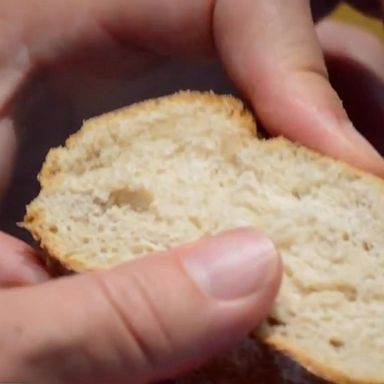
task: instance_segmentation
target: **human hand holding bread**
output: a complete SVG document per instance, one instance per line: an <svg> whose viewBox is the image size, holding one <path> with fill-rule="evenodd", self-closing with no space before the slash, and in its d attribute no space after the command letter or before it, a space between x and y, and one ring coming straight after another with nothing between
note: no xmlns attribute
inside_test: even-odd
<svg viewBox="0 0 384 384"><path fill-rule="evenodd" d="M280 276L280 262L272 245L261 233L248 230L237 230L170 251L140 259L108 271L84 274L33 287L4 290L0 299L7 310L0 320L4 331L3 350L8 351L0 369L6 379L34 379L40 382L58 380L62 382L119 382L128 376L131 382L146 382L173 376L198 363L243 336L268 313L279 284ZM79 46L83 49L100 40L108 52L132 46L149 49L157 53L206 55L213 51L214 44L224 64L238 87L251 102L262 123L275 134L280 133L318 150L348 161L361 168L382 176L383 163L370 146L353 130L334 92L324 77L324 65L311 23L308 5L301 1L291 2L289 10L284 2L237 2L235 11L231 2L195 2L184 7L167 0L159 10L150 2L129 2L123 6L116 1L106 5L102 2L76 4L76 10L67 3L63 12L57 12L57 2L46 2L43 14L51 23L33 23L33 11L24 4L21 18L17 2L5 3L6 15L15 22L7 24L6 32L12 44L4 44L7 60L4 66L2 125L3 143L3 180L9 176L11 152L15 139L11 120L7 118L13 96L30 71L42 63L53 66L65 59L76 69L75 55L70 56ZM4 236L2 263L14 269L3 269L6 285L35 283L48 277L25 246ZM26 45L29 60L21 60L19 39ZM14 267L15 253L25 255L25 261ZM265 28L265 21L275 19ZM169 18L170 10L174 11L174 18ZM29 263L35 267L21 269Z"/></svg>

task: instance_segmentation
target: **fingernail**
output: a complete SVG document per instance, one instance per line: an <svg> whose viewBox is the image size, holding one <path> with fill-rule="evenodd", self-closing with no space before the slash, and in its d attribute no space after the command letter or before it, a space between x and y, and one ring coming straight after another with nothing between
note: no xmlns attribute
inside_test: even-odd
<svg viewBox="0 0 384 384"><path fill-rule="evenodd" d="M261 233L248 229L227 232L223 234L200 242L189 251L182 259L186 269L193 281L207 294L219 300L233 300L249 296L261 290L275 279L279 265L279 258L271 241Z"/></svg>

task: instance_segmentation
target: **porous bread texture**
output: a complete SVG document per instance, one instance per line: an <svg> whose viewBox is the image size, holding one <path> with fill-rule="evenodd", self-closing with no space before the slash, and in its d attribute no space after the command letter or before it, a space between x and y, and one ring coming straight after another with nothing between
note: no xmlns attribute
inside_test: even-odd
<svg viewBox="0 0 384 384"><path fill-rule="evenodd" d="M256 332L263 340L288 354L318 375L338 383L384 383L384 189L382 181L339 162L319 155L282 138L263 140L257 138L255 121L240 102L231 97L196 93L181 93L173 96L139 104L87 121L81 131L67 141L66 146L50 151L40 176L42 189L38 197L28 206L24 224L47 252L69 269L81 271L107 267L138 257L150 252L163 250L238 226L253 226L263 229L273 240L282 256L285 270L282 287L270 318Z"/></svg>

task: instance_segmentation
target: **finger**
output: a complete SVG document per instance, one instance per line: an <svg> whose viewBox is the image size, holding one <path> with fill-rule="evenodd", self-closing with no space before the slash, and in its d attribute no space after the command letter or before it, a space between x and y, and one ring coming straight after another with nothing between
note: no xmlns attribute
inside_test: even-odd
<svg viewBox="0 0 384 384"><path fill-rule="evenodd" d="M0 288L37 284L45 281L49 279L49 276L43 267L33 249L23 242L0 231Z"/></svg>
<svg viewBox="0 0 384 384"><path fill-rule="evenodd" d="M1 4L2 10L4 5L5 13L1 15L0 30L0 203L6 189L10 181L17 148L18 134L15 129L14 123L10 116L8 107L10 102L17 92L22 83L26 78L30 68L28 55L25 46L19 42L18 37L15 36L11 21L5 22L3 18L6 14L7 2Z"/></svg>
<svg viewBox="0 0 384 384"><path fill-rule="evenodd" d="M0 361L0 370L3 374L2 380L47 383L123 383L128 379L131 384L153 382L169 378L203 362L219 350L227 347L244 336L267 314L278 289L281 273L280 261L270 242L259 233L249 230L238 230L192 244L158 255L152 255L108 271L66 278L30 289L23 289L3 292L0 297L1 306L7 309L0 320L3 338L2 343L3 357Z"/></svg>
<svg viewBox="0 0 384 384"><path fill-rule="evenodd" d="M318 34L326 56L331 80L343 100L344 105L356 126L380 151L384 154L384 136L383 132L384 110L384 45L376 36L360 28L347 24L330 21L324 21L318 25Z"/></svg>
<svg viewBox="0 0 384 384"><path fill-rule="evenodd" d="M19 42L23 42L23 49L27 51L28 58L32 65L40 65L44 62L69 56L75 51L79 55L79 49L89 51L94 46L115 44L115 48L122 45L129 48L136 47L144 48L149 51L165 54L175 53L192 55L213 52L213 45L211 19L216 0L196 0L192 2L181 2L177 0L114 0L110 1L102 0L92 1L80 0L68 0L64 3L58 0L33 0L26 2L22 0L6 0L2 7L5 23L9 24L13 34Z"/></svg>
<svg viewBox="0 0 384 384"><path fill-rule="evenodd" d="M254 1L250 0L238 0L234 9L232 0L222 0L217 3L214 21L216 42L227 68L232 77L253 104L264 126L273 134L284 135L293 140L298 141L314 149L349 162L357 166L380 175L384 175L384 163L382 159L369 143L354 129L343 108L341 101L329 83L323 58L313 25L308 1L300 0L291 0L288 5L284 0L273 1L267 0Z"/></svg>
<svg viewBox="0 0 384 384"><path fill-rule="evenodd" d="M336 56L345 56L359 63L363 66L370 69L379 79L383 79L384 67L384 46L381 40L371 33L357 26L347 23L325 20L318 24L317 31L320 43L323 49L327 55Z"/></svg>

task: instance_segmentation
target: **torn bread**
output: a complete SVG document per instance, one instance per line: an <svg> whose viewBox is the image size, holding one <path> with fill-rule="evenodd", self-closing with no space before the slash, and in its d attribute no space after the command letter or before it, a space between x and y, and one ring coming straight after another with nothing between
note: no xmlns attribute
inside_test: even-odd
<svg viewBox="0 0 384 384"><path fill-rule="evenodd" d="M339 162L317 154L282 138L267 140L257 138L255 120L240 102L228 96L187 92L138 104L87 121L79 132L69 138L65 146L50 151L40 175L41 193L27 208L24 225L49 255L71 271L84 271L107 267L238 226L256 226L269 235L282 255L285 271L282 287L274 308L268 320L255 332L262 340L292 357L317 375L337 383L384 383L384 185L382 181Z"/></svg>

